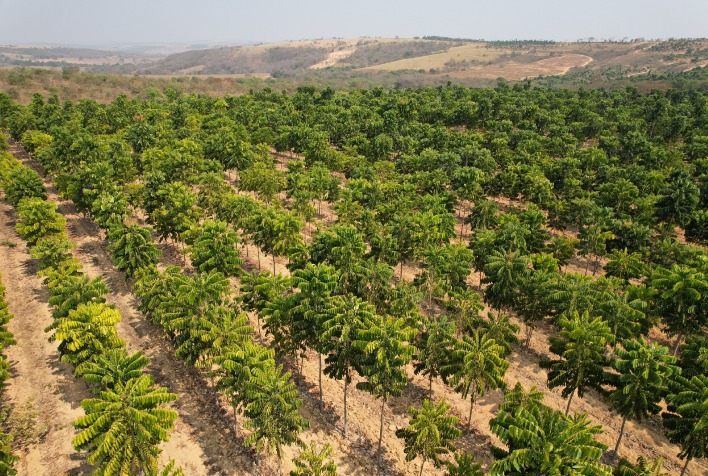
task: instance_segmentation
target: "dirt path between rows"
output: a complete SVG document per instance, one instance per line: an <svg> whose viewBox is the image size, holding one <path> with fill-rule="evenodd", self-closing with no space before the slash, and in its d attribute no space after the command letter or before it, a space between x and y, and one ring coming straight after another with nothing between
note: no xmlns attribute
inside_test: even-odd
<svg viewBox="0 0 708 476"><path fill-rule="evenodd" d="M71 475L88 474L91 468L73 448L71 441L76 433L71 423L84 414L80 406L81 400L91 397L90 389L82 380L74 378L71 366L60 361L57 343L49 343L44 328L52 323L50 307L47 302L48 294L37 274L36 264L31 258L24 242L14 231L15 216L11 206L2 200L0 205L0 271L5 288L9 311L15 316L9 323L9 330L14 334L17 344L7 348L6 352L11 368L11 377L8 382L3 396L13 409L18 409L29 404L38 413L35 430L41 433L39 439L16 453L20 458L15 467L19 475Z"/></svg>
<svg viewBox="0 0 708 476"><path fill-rule="evenodd" d="M177 394L179 398L173 405L179 416L168 442L163 444L160 458L163 464L173 458L187 475L228 474L252 474L252 460L239 442L235 442L226 417L215 410L212 403L214 396L196 370L175 359L172 347L159 328L147 322L136 308L136 299L124 277L113 265L98 227L89 219L81 216L72 203L61 199L50 181L44 180L51 201L55 202L67 221L67 232L71 241L75 243L74 255L83 266L83 271L91 277L102 276L111 291L106 300L120 311L123 320L117 325L118 334L126 341L129 352L142 351L151 361L148 370L158 384ZM36 165L18 145L12 144L11 153L28 166L40 172Z"/></svg>

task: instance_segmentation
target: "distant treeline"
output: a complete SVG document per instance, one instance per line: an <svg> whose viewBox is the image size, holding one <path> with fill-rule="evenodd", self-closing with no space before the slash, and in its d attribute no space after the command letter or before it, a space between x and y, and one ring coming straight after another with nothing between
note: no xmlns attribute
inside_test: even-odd
<svg viewBox="0 0 708 476"><path fill-rule="evenodd" d="M496 41L490 41L485 44L489 48L509 48L513 49L522 48L530 46L545 46L554 45L557 43L552 40L500 40Z"/></svg>
<svg viewBox="0 0 708 476"><path fill-rule="evenodd" d="M481 39L459 38L443 36L423 36L422 39L427 40L444 41L467 42L482 42L485 40Z"/></svg>

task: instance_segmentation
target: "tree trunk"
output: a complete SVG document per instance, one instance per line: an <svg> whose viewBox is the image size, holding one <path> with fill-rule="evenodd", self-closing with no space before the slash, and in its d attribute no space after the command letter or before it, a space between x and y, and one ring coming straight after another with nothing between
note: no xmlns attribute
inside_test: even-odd
<svg viewBox="0 0 708 476"><path fill-rule="evenodd" d="M526 326L526 342L525 344L526 348L529 348L532 335L533 331L533 327L527 323Z"/></svg>
<svg viewBox="0 0 708 476"><path fill-rule="evenodd" d="M421 465L421 467L420 471L419 476L422 476L423 474L423 470L425 462L425 459L424 459Z"/></svg>
<svg viewBox="0 0 708 476"><path fill-rule="evenodd" d="M680 474L680 476L684 476L685 473L687 469L689 463L691 459L690 455L689 458L688 456Z"/></svg>
<svg viewBox="0 0 708 476"><path fill-rule="evenodd" d="M470 396L470 406L468 418L468 429L472 430L471 429L471 426L472 414L474 403L474 398L472 394Z"/></svg>
<svg viewBox="0 0 708 476"><path fill-rule="evenodd" d="M676 356L682 342L683 338L683 332L680 332L677 336L672 352L672 356Z"/></svg>
<svg viewBox="0 0 708 476"><path fill-rule="evenodd" d="M319 382L319 397L320 403L319 401L320 411L324 410L323 409L323 400L322 379L322 354L318 353L319 359L319 378L318 376Z"/></svg>
<svg viewBox="0 0 708 476"><path fill-rule="evenodd" d="M383 430L384 416L385 405L386 401L385 398L382 398L382 402L380 418L380 428L378 445L377 452L377 458L380 463L383 455L381 455L382 443Z"/></svg>
<svg viewBox="0 0 708 476"><path fill-rule="evenodd" d="M344 402L343 425L343 429L345 440L347 436L347 398L348 380L348 376L345 375L344 380Z"/></svg>
<svg viewBox="0 0 708 476"><path fill-rule="evenodd" d="M429 398L432 402L432 385L433 377L432 372L429 376Z"/></svg>
<svg viewBox="0 0 708 476"><path fill-rule="evenodd" d="M273 253L272 257L273 273L274 277L276 274L276 267L275 256Z"/></svg>
<svg viewBox="0 0 708 476"><path fill-rule="evenodd" d="M627 419L626 415L625 417L624 415L622 422L619 435L616 444L614 451L615 458L619 457L618 452L622 438L624 433L625 426Z"/></svg>
<svg viewBox="0 0 708 476"><path fill-rule="evenodd" d="M235 437L238 437L238 431L237 418L237 414L236 405L232 405L233 411L233 425L234 433Z"/></svg>
<svg viewBox="0 0 708 476"><path fill-rule="evenodd" d="M403 268L403 260L401 260L400 266L399 281L402 280Z"/></svg>
<svg viewBox="0 0 708 476"><path fill-rule="evenodd" d="M258 268L259 272L261 270L260 253L260 249L261 248L257 247L257 252L258 264Z"/></svg>
<svg viewBox="0 0 708 476"><path fill-rule="evenodd" d="M279 476L283 476L282 463L282 458L280 454L278 454L278 470Z"/></svg>
<svg viewBox="0 0 708 476"><path fill-rule="evenodd" d="M565 416L567 416L568 415L571 403L572 400L575 392L575 389L570 395L565 412Z"/></svg>

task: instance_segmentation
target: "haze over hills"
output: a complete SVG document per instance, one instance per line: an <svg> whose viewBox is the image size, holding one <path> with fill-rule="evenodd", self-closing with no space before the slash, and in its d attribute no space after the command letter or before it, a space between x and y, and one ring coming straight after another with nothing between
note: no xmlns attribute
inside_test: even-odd
<svg viewBox="0 0 708 476"><path fill-rule="evenodd" d="M0 48L0 66L38 66L59 67L76 66L83 69L109 73L152 75L250 75L265 77L292 77L321 70L348 71L354 75L375 72L402 72L446 76L454 79L477 78L517 80L542 76L564 75L568 72L614 70L616 74L629 76L667 71L680 72L708 65L708 39L635 40L612 42L582 42L560 43L549 41L499 41L489 42L438 37L407 39L362 38L350 39L324 39L238 46L203 47L212 45L126 45L105 49L5 46Z"/></svg>

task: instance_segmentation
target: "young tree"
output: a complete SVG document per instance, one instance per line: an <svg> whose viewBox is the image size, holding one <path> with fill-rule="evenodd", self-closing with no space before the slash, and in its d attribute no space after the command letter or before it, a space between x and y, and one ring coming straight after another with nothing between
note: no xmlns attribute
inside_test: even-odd
<svg viewBox="0 0 708 476"><path fill-rule="evenodd" d="M126 273L127 276L132 278L138 270L142 268L157 265L161 251L154 243L149 229L138 225L131 225L129 226L119 226L111 230L109 237L112 242L109 248L113 253L112 258L118 269Z"/></svg>
<svg viewBox="0 0 708 476"><path fill-rule="evenodd" d="M189 187L183 183L179 182L171 182L164 185L158 190L157 194L159 201L157 208L152 213L152 219L155 224L155 228L161 240L165 240L169 238L176 242L181 239L181 235L197 222L200 214L195 205L196 198Z"/></svg>
<svg viewBox="0 0 708 476"><path fill-rule="evenodd" d="M444 369L449 366L455 348L456 342L454 337L455 327L453 322L443 315L438 318L424 320L422 332L417 335L414 344L417 350L414 360L414 370L416 374L420 373L428 376L429 382L429 398L432 398L432 383L434 378L441 377L446 381L447 377L444 373Z"/></svg>
<svg viewBox="0 0 708 476"><path fill-rule="evenodd" d="M482 282L489 284L484 293L486 301L493 307L498 310L507 307L514 306L518 296L518 289L525 276L529 271L529 258L516 252L507 253L495 251L488 257L488 261L484 269L486 275Z"/></svg>
<svg viewBox="0 0 708 476"><path fill-rule="evenodd" d="M281 367L267 367L263 369L257 367L252 370L251 377L247 384L246 393L246 399L247 403L245 413L249 420L244 425L252 431L243 442L248 446L256 446L260 459L260 453L264 448L267 456L273 449L278 459L279 473L282 476L282 447L295 443L301 445L299 433L309 427L309 422L298 412L303 403L299 397L296 387L291 381L289 372L283 373Z"/></svg>
<svg viewBox="0 0 708 476"><path fill-rule="evenodd" d="M612 476L670 476L669 473L662 472L663 459L661 457L654 459L648 459L641 456L638 459L636 464L633 464L626 459L621 459L614 471Z"/></svg>
<svg viewBox="0 0 708 476"><path fill-rule="evenodd" d="M401 395L408 381L405 367L410 361L414 352L414 348L406 343L411 341L415 331L407 326L404 319L382 317L375 320L367 322L365 328L360 332L354 345L365 354L361 367L366 380L357 384L357 388L369 392L376 398L380 398L382 402L380 418L380 427L377 454L381 458L381 450L385 404L390 397L396 397Z"/></svg>
<svg viewBox="0 0 708 476"><path fill-rule="evenodd" d="M652 274L650 280L651 286L658 291L657 306L669 333L676 336L673 353L675 354L685 335L696 334L705 323L705 308L701 304L702 300L708 295L708 280L703 273L687 266L674 264L670 269L657 267Z"/></svg>
<svg viewBox="0 0 708 476"><path fill-rule="evenodd" d="M637 279L646 273L646 266L642 261L642 257L640 253L628 253L626 248L623 250L616 250L610 253L608 262L604 267L607 276L622 279L625 283L629 283L630 279Z"/></svg>
<svg viewBox="0 0 708 476"><path fill-rule="evenodd" d="M465 451L461 451L454 454L454 462L447 461L445 464L447 471L447 476L485 476L480 463L475 462L474 457Z"/></svg>
<svg viewBox="0 0 708 476"><path fill-rule="evenodd" d="M705 458L708 454L708 376L704 375L694 376L689 379L676 374L669 384L669 393L666 397L668 411L662 414L664 425L667 430L667 436L670 442L681 445L679 457L686 460L680 475L683 476L691 460L697 458Z"/></svg>
<svg viewBox="0 0 708 476"><path fill-rule="evenodd" d="M461 436L461 431L457 428L458 418L447 414L450 406L442 399L435 404L425 399L420 410L411 406L407 409L411 417L407 428L396 430L396 437L404 439L406 457L406 461L411 461L419 456L423 459L420 470L420 476L422 476L425 464L430 459L437 469L444 465L441 457L456 450L451 441Z"/></svg>
<svg viewBox="0 0 708 476"><path fill-rule="evenodd" d="M97 398L83 400L82 405L85 415L74 422L74 426L82 431L71 441L76 450L87 450L89 454L87 459L90 464L98 465L99 472L106 475L141 474L153 474L157 472L158 444L169 439L168 433L172 430L178 413L163 406L175 400L177 395L169 393L164 388L155 386L150 376L143 375L102 391Z"/></svg>
<svg viewBox="0 0 708 476"><path fill-rule="evenodd" d="M56 211L56 205L52 202L47 202L39 198L26 198L21 201L17 208L17 213L20 220L15 226L17 233L27 241L28 246L34 247L41 238L53 235L64 235L66 230L66 223L64 217Z"/></svg>
<svg viewBox="0 0 708 476"><path fill-rule="evenodd" d="M324 373L331 378L344 380L343 403L343 433L346 439L347 433L347 392L352 376L353 371L361 372L363 353L355 344L359 332L369 323L376 320L376 310L372 305L354 296L348 295L336 300L333 312L327 314L322 324L322 330L321 339L328 354L325 360Z"/></svg>
<svg viewBox="0 0 708 476"><path fill-rule="evenodd" d="M5 200L14 207L18 206L21 200L28 198L37 198L41 200L46 200L47 196L42 180L35 171L27 167L21 166L10 172L7 179L8 184L5 188Z"/></svg>
<svg viewBox="0 0 708 476"><path fill-rule="evenodd" d="M290 476L337 476L337 467L333 460L329 459L332 454L332 449L330 445L326 444L319 450L315 439L306 448L301 451L297 458L292 461L295 465L295 469L290 472Z"/></svg>
<svg viewBox="0 0 708 476"><path fill-rule="evenodd" d="M50 342L60 341L59 351L62 356L62 360L76 366L88 361L96 360L102 354L112 349L125 347L124 341L118 337L115 326L121 319L119 312L114 308L101 303L90 302L79 306L74 310L70 311L67 316L55 320L44 332L54 331L50 338Z"/></svg>
<svg viewBox="0 0 708 476"><path fill-rule="evenodd" d="M444 371L452 376L451 383L464 399L469 395L470 399L470 407L467 426L471 429L472 412L476 399L484 395L487 389L505 388L504 375L510 364L503 358L504 348L482 331L473 331L470 336L464 335L457 345L451 364Z"/></svg>
<svg viewBox="0 0 708 476"><path fill-rule="evenodd" d="M188 250L193 266L201 272L217 271L226 276L240 276L242 262L236 247L241 241L238 235L233 231L228 229L225 222L207 219L195 232L196 236L192 245Z"/></svg>
<svg viewBox="0 0 708 476"><path fill-rule="evenodd" d="M622 348L615 348L616 357L612 362L613 368L618 372L614 385L616 389L611 393L610 398L615 408L623 418L620 431L614 451L615 457L617 457L627 419L641 421L650 415L658 413L661 409L659 404L667 388L668 380L681 371L675 365L676 359L669 356L667 348L656 344L647 345L641 337L640 340L628 340L622 341Z"/></svg>
<svg viewBox="0 0 708 476"><path fill-rule="evenodd" d="M49 268L55 268L59 266L61 262L68 260L71 256L70 250L76 246L72 243L65 234L56 234L47 236L39 239L34 247L30 248L30 254L34 260L40 260L40 266L43 270Z"/></svg>
<svg viewBox="0 0 708 476"><path fill-rule="evenodd" d="M543 360L538 364L543 368L548 369L548 388L563 387L562 396L569 397L565 412L567 416L572 399L576 391L581 398L587 388L593 388L602 392L602 385L607 381L606 368L610 363L606 354L606 347L615 340L607 323L600 318L591 319L587 311L582 314L575 312L568 318L561 316L559 323L561 330L560 335L549 337L551 352L561 358L553 360Z"/></svg>
<svg viewBox="0 0 708 476"><path fill-rule="evenodd" d="M81 364L75 369L75 373L88 382L99 385L101 389L113 389L119 385L125 385L129 380L139 378L142 374L144 369L149 363L149 359L140 352L129 355L125 349L121 348L113 349L101 354L94 360L87 361Z"/></svg>

